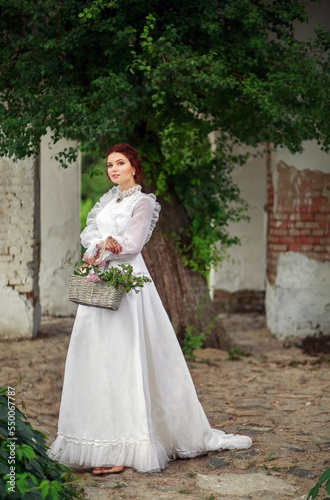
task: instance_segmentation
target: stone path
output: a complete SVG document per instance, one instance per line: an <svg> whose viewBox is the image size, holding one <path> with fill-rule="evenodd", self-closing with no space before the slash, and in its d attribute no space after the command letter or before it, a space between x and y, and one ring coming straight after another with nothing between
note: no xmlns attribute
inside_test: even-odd
<svg viewBox="0 0 330 500"><path fill-rule="evenodd" d="M267 500L306 499L309 490L323 471L330 466L330 436L329 423L330 401L330 363L304 354L295 344L282 343L272 338L264 325L264 317L248 315L222 317L237 347L232 353L233 361L226 352L212 349L198 351L194 362L188 363L201 402L212 425L229 433L243 433L252 436L254 446L249 450L211 452L205 456L190 460L180 460L170 463L167 469L161 473L139 474L130 469L117 476L93 477L89 474L78 474L83 480L86 500L128 499L147 500L218 500L260 499ZM0 382L1 386L16 385L18 378L22 378L17 399L33 426L46 434L50 444L56 435L64 363L73 320L69 318L44 318L42 326L42 333L36 340L15 342L0 342L2 360ZM250 355L241 356L242 351Z"/></svg>

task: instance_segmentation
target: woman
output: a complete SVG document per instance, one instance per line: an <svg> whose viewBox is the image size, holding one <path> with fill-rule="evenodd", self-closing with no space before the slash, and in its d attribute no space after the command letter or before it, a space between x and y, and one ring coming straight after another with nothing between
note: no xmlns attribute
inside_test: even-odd
<svg viewBox="0 0 330 500"><path fill-rule="evenodd" d="M178 457L191 458L211 450L248 448L252 445L250 437L229 435L211 428L197 397L192 380L173 329L153 283L147 283L138 294L131 292L125 296L118 311L82 306L78 308L67 357L59 421L58 436L48 452L51 458L75 468L93 468L95 474L120 472L127 466L142 472L158 471L166 466L167 462ZM142 167L137 152L126 143L110 147L107 157L107 171L109 179L117 185L108 191L93 208L87 219L87 226L81 234L81 241L86 250L84 261L92 264L96 262L103 242L110 236L103 259L111 266L127 262L133 266L134 272L149 275L140 251L151 235L159 216L160 207L154 195L141 193Z"/></svg>

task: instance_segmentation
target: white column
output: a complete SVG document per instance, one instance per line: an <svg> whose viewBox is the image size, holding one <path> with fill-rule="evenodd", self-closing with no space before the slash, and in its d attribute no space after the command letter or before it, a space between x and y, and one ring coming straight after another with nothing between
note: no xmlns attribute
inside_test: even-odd
<svg viewBox="0 0 330 500"><path fill-rule="evenodd" d="M73 263L80 258L80 242L79 238L80 230L80 155L75 163L65 169L55 160L54 156L65 147L76 146L71 142L62 140L54 145L51 141L49 134L42 139L40 159L41 193L41 242L40 289L41 309L42 315L55 315L62 316L73 315L76 311L77 306L68 300L68 276L72 270L63 264L67 258L72 257Z"/></svg>

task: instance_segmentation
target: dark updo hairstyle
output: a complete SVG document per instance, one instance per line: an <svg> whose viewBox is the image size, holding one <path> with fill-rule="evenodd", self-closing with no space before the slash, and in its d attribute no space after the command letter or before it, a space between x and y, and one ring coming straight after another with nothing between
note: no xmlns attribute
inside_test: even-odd
<svg viewBox="0 0 330 500"><path fill-rule="evenodd" d="M132 166L135 170L135 180L136 184L142 184L142 172L143 168L139 156L137 152L133 147L129 145L124 143L120 143L109 147L107 153L107 159L110 154L115 153L120 153L124 155L130 162Z"/></svg>

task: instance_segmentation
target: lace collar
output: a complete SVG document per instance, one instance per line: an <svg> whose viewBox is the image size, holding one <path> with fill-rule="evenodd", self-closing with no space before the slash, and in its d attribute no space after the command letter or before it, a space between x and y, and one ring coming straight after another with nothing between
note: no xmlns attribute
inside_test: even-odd
<svg viewBox="0 0 330 500"><path fill-rule="evenodd" d="M123 199L124 198L130 196L136 192L137 192L141 191L142 187L140 185L136 185L124 191L121 191L119 187L117 189L117 193L116 202L118 203L122 201Z"/></svg>

